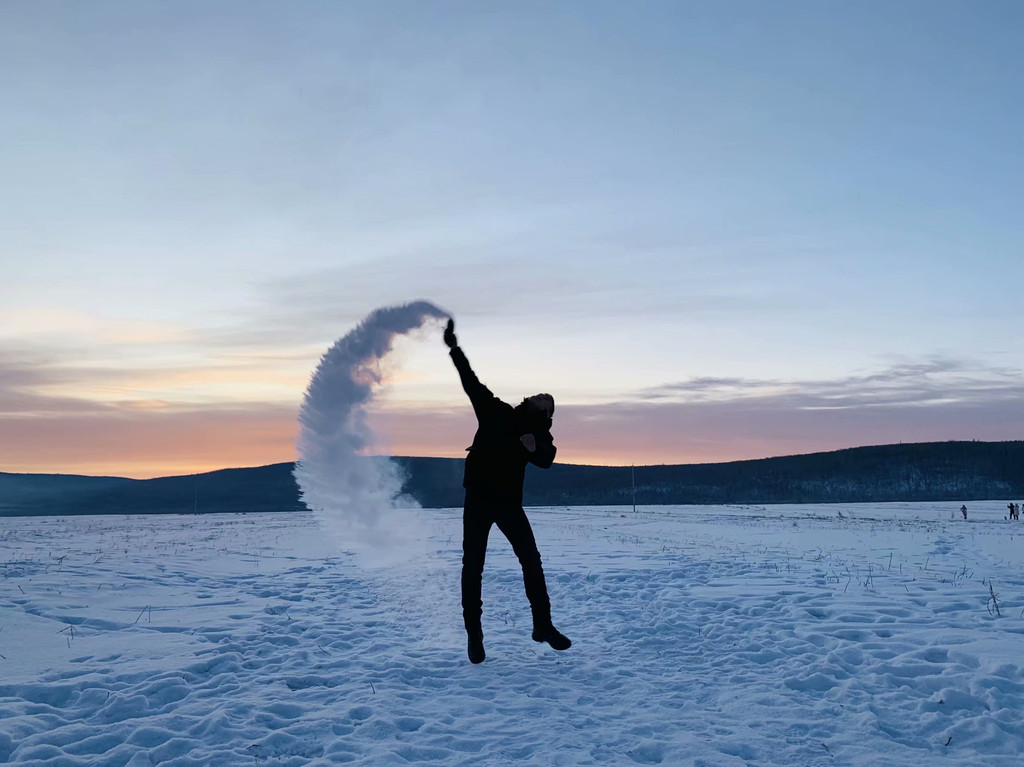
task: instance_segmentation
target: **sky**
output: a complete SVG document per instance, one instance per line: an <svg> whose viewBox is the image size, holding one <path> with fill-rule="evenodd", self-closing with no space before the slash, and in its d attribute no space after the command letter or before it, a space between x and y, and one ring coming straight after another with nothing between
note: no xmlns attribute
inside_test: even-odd
<svg viewBox="0 0 1024 767"><path fill-rule="evenodd" d="M544 390L556 398L554 435L560 462L618 464L715 462L900 442L1024 439L1024 144L1024 4L1012 1L790 2L192 2L7 0L0 13L0 471L156 476L293 460L301 396L322 353L375 308L425 298L453 314L462 346L482 381L507 402ZM436 326L399 342L371 417L381 454L462 456L475 422Z"/></svg>

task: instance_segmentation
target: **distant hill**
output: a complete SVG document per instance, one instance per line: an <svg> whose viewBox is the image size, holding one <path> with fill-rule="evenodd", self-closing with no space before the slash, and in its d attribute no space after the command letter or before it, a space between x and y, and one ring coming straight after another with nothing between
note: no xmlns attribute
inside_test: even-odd
<svg viewBox="0 0 1024 767"><path fill-rule="evenodd" d="M556 464L546 471L528 467L524 501L528 505L625 505L633 502L631 475L635 473L636 504L806 503L1008 499L1024 501L1024 441L920 443L853 448L830 452L713 464L614 467ZM254 512L304 510L289 462L259 467L228 469L200 474L143 480L67 475L11 474L0 472L0 516L37 515ZM462 505L462 459L395 457L406 473L405 492L427 507L457 507Z"/></svg>
<svg viewBox="0 0 1024 767"><path fill-rule="evenodd" d="M0 473L0 516L29 515L136 514L248 512L301 510L305 508L298 498L298 489L292 474L293 463L282 463L262 467L229 469L199 474L139 480L120 478L95 478L70 475L14 474Z"/></svg>

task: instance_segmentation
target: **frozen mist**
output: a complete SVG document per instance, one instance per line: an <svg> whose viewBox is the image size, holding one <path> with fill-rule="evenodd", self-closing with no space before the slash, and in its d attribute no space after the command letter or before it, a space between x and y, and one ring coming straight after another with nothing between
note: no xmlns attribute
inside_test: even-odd
<svg viewBox="0 0 1024 767"><path fill-rule="evenodd" d="M382 363L397 336L414 332L430 321L445 319L450 315L426 300L379 308L367 315L354 329L334 343L322 357L307 387L299 412L298 458L294 474L303 500L316 518L318 526L341 552L352 554L359 568L377 570L377 599L388 611L416 630L418 636L447 643L455 642L458 607L457 573L428 544L433 526L413 498L401 495L402 478L400 467L387 457L362 455L373 442L373 435L366 418L366 408L385 381Z"/></svg>
<svg viewBox="0 0 1024 767"><path fill-rule="evenodd" d="M294 473L304 503L314 512L324 529L348 549L359 552L365 565L402 562L417 554L416 543L425 537L410 509L419 506L412 498L400 496L402 481L399 466L387 458L362 455L373 440L365 409L384 380L380 362L391 350L394 338L422 327L427 320L448 318L448 314L425 300L406 304L379 308L370 313L354 329L334 343L322 357L307 388L299 412L300 431L297 442L298 459Z"/></svg>

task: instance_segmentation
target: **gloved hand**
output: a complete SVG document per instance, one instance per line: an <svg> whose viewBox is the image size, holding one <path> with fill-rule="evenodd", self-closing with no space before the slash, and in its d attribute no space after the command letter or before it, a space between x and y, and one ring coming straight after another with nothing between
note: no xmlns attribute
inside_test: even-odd
<svg viewBox="0 0 1024 767"><path fill-rule="evenodd" d="M449 318L443 337L444 343L450 348L455 348L457 345L457 339L454 330L454 319Z"/></svg>

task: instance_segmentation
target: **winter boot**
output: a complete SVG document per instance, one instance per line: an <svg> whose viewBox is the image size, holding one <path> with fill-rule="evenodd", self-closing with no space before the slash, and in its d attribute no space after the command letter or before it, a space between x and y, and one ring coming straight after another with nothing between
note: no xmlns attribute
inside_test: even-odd
<svg viewBox="0 0 1024 767"><path fill-rule="evenodd" d="M479 664L484 661L486 656L483 641L483 637L482 632L469 632L467 649L468 657L471 663L475 664Z"/></svg>
<svg viewBox="0 0 1024 767"><path fill-rule="evenodd" d="M532 639L537 642L546 642L555 650L563 651L569 649L572 643L569 639L562 634L549 622L545 625L535 625L532 634Z"/></svg>

